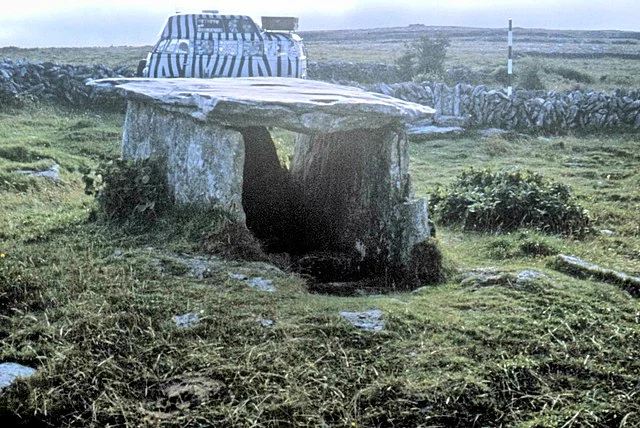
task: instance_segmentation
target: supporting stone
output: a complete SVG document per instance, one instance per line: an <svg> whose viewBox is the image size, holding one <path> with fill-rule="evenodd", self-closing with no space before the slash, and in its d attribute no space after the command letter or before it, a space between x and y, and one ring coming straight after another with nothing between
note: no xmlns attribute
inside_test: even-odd
<svg viewBox="0 0 640 428"><path fill-rule="evenodd" d="M306 215L304 226L309 251L343 252L358 255L364 264L391 264L408 262L413 246L429 237L429 228L425 200L413 200L408 169L407 141L403 130L396 127L387 127L379 129L339 132L328 134L300 135L297 139L291 171L293 180L299 185Z"/></svg>
<svg viewBox="0 0 640 428"><path fill-rule="evenodd" d="M208 204L220 206L234 215L239 221L244 221L245 217L242 205L242 192L244 157L244 140L240 132L208 122L198 121L189 116L173 113L154 104L129 100L124 126L122 151L124 159L137 159L156 158L165 165L168 188L177 204Z"/></svg>

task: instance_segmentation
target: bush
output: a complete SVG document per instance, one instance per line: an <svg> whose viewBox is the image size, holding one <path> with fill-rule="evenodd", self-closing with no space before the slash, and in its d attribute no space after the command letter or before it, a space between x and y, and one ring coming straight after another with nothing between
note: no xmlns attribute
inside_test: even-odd
<svg viewBox="0 0 640 428"><path fill-rule="evenodd" d="M169 206L169 197L165 181L164 169L155 160L147 159L134 161L128 160L117 160L103 164L93 173L83 175L86 193L95 195L99 206L98 214L99 218L109 221L129 221L133 224L145 225L155 221L159 213Z"/></svg>
<svg viewBox="0 0 640 428"><path fill-rule="evenodd" d="M524 64L519 75L518 82L520 87L524 89L531 90L542 90L546 88L540 77L541 68L539 64L534 62L530 62Z"/></svg>
<svg viewBox="0 0 640 428"><path fill-rule="evenodd" d="M428 35L423 35L418 39L405 45L405 50L396 61L399 73L404 80L411 80L414 76L422 74L429 75L441 75L444 69L444 64L447 49L450 44L449 39L443 35L439 35L433 38Z"/></svg>
<svg viewBox="0 0 640 428"><path fill-rule="evenodd" d="M593 77L586 73L581 72L568 67L559 66L561 67L556 67L547 71L555 73L561 76L566 79L576 81L574 82L590 84L594 83Z"/></svg>
<svg viewBox="0 0 640 428"><path fill-rule="evenodd" d="M477 170L473 168L462 173L448 189L440 189L432 194L430 200L435 217L443 224L460 224L467 230L490 231L508 231L523 227L529 227L540 231L580 236L590 232L589 224L590 220L587 211L571 201L570 188L563 184L551 182L535 172L517 170L493 172L487 169Z"/></svg>
<svg viewBox="0 0 640 428"><path fill-rule="evenodd" d="M506 87L509 83L509 79L508 70L507 66L499 66L491 72L491 78L496 82Z"/></svg>

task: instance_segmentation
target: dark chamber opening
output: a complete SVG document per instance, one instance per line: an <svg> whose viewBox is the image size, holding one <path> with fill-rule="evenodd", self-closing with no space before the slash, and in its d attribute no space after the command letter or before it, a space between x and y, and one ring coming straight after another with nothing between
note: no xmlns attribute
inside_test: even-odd
<svg viewBox="0 0 640 428"><path fill-rule="evenodd" d="M244 176L242 202L246 217L247 227L263 244L267 252L280 253L300 254L306 250L306 241L302 231L302 206L297 195L288 170L280 162L274 142L267 128L262 126L239 128L244 140L245 149Z"/></svg>
<svg viewBox="0 0 640 428"><path fill-rule="evenodd" d="M330 204L320 207L314 206L310 209L303 204L302 189L293 180L287 168L280 163L276 147L267 127L257 126L238 129L244 137L245 151L244 176L242 200L247 226L254 236L260 240L266 253L287 253L290 257L291 268L319 282L346 281L359 280L371 272L371 268L363 266L357 255L330 249L336 244L332 242L333 223L340 212ZM313 192L323 192L321 188Z"/></svg>

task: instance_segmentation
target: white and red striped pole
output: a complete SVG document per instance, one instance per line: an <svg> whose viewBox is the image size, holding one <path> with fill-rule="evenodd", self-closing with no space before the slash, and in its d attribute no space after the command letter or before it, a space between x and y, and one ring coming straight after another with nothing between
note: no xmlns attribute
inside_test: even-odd
<svg viewBox="0 0 640 428"><path fill-rule="evenodd" d="M508 70L508 80L507 95L510 97L512 94L512 83L513 65L512 52L513 40L513 36L512 19L509 19L508 42L508 62L507 66Z"/></svg>

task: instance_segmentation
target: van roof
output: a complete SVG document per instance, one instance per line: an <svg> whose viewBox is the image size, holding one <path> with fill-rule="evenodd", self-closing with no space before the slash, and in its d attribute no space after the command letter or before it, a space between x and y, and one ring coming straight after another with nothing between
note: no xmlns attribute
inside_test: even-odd
<svg viewBox="0 0 640 428"><path fill-rule="evenodd" d="M255 23L251 17L244 15L229 15L206 12L201 13L179 13L169 16L161 33L159 38L166 39L187 39L200 38L204 34L210 33L227 34L259 34L261 31L259 26ZM195 36L200 33L198 37Z"/></svg>

